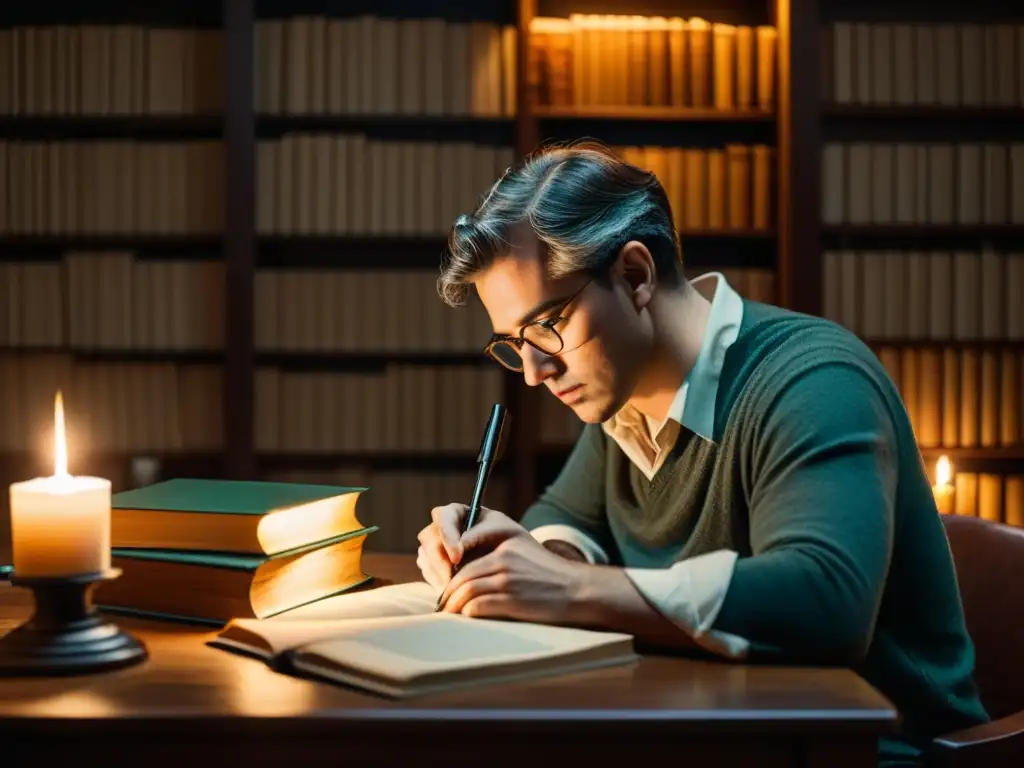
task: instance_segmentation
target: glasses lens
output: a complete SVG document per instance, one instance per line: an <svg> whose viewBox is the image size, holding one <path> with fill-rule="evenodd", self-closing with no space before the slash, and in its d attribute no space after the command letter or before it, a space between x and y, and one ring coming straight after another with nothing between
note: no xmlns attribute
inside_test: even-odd
<svg viewBox="0 0 1024 768"><path fill-rule="evenodd" d="M498 342L490 348L491 355L501 364L513 370L517 371L522 369L522 360L517 349L511 344L504 342Z"/></svg>
<svg viewBox="0 0 1024 768"><path fill-rule="evenodd" d="M556 355L562 350L562 340L558 333L551 328L540 325L530 325L525 328L523 335L528 342L542 352L549 355Z"/></svg>

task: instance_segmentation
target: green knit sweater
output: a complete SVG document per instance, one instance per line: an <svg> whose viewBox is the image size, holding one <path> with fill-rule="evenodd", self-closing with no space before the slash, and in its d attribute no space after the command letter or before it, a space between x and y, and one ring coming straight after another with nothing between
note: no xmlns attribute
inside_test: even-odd
<svg viewBox="0 0 1024 768"><path fill-rule="evenodd" d="M904 718L899 738L881 740L880 763L917 765L922 747L937 734L988 721L973 682L974 650L967 632L949 547L905 408L895 386L871 350L847 330L825 320L744 300L744 317L738 337L726 355L715 406L714 441L707 441L684 428L673 451L650 482L598 425L586 425L561 474L522 518L527 529L554 523L573 525L602 545L614 566L667 567L679 560L723 548L739 552L739 560L714 628L749 640L751 662L850 666L893 702Z"/></svg>

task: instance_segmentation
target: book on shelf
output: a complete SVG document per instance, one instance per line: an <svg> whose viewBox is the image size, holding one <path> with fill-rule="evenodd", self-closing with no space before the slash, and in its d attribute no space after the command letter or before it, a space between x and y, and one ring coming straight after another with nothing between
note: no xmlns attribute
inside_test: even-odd
<svg viewBox="0 0 1024 768"><path fill-rule="evenodd" d="M719 110L724 113L753 110L769 112L775 105L777 29L770 26L731 25L698 18L572 13L568 18L536 17L530 23L530 57L527 75L534 104L559 107L669 107Z"/></svg>
<svg viewBox="0 0 1024 768"><path fill-rule="evenodd" d="M118 548L155 548L231 552L241 554L278 555L312 543L326 541L362 528L356 516L356 504L365 487L191 478L176 478L112 495L111 546Z"/></svg>
<svg viewBox="0 0 1024 768"><path fill-rule="evenodd" d="M1017 23L898 23L837 21L823 27L822 54L822 93L827 102L841 105L956 108L961 107L1009 108L1024 105L1024 61L1016 52L1024 42L1024 25Z"/></svg>
<svg viewBox="0 0 1024 768"><path fill-rule="evenodd" d="M253 55L255 112L259 115L416 115L508 118L516 113L516 62L517 30L513 25L484 20L458 21L435 18L393 18L365 13L353 16L327 16L319 14L298 14L285 18L261 18L254 23Z"/></svg>
<svg viewBox="0 0 1024 768"><path fill-rule="evenodd" d="M42 115L62 117L75 117L216 115L222 111L224 88L224 38L220 28L191 28L181 24L93 23L15 24L0 28L0 55L5 63L5 83L0 89L0 114L22 117Z"/></svg>
<svg viewBox="0 0 1024 768"><path fill-rule="evenodd" d="M261 658L279 671L300 673L331 682L348 685L391 698L405 698L473 686L565 674L634 662L637 658L631 635L523 622L472 618L458 614L434 613L439 591L424 581L380 587L349 595L340 595L267 620L233 620L210 642L212 646Z"/></svg>
<svg viewBox="0 0 1024 768"><path fill-rule="evenodd" d="M827 142L822 149L821 186L822 222L828 226L851 225L962 225L970 227L1024 224L1024 142L859 142Z"/></svg>

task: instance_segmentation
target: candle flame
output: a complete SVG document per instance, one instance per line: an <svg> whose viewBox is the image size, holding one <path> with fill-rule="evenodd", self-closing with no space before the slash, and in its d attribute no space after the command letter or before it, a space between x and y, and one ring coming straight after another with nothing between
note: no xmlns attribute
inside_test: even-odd
<svg viewBox="0 0 1024 768"><path fill-rule="evenodd" d="M55 397L55 422L54 445L54 463L55 477L68 477L67 464L67 454L65 424L62 392L58 390Z"/></svg>
<svg viewBox="0 0 1024 768"><path fill-rule="evenodd" d="M936 481L937 485L945 485L950 482L952 475L952 469L950 461L948 457L944 455L938 459L936 467Z"/></svg>

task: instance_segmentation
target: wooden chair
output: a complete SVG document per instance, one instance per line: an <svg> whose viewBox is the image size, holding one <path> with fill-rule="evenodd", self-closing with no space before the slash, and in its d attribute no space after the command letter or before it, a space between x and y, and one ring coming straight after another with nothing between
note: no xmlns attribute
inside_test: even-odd
<svg viewBox="0 0 1024 768"><path fill-rule="evenodd" d="M944 515L943 519L955 564L968 628L976 649L976 678L982 701L992 720L987 724L944 735L934 740L929 756L929 765L998 768L1005 766L1024 766L1024 595L1024 529L965 516Z"/></svg>

